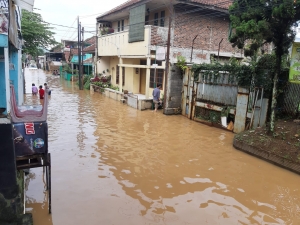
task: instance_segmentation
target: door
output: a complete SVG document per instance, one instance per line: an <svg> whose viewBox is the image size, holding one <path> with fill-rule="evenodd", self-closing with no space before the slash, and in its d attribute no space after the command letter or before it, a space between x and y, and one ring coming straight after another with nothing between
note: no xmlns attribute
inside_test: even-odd
<svg viewBox="0 0 300 225"><path fill-rule="evenodd" d="M140 69L140 94L141 94L145 95L146 93L146 69Z"/></svg>

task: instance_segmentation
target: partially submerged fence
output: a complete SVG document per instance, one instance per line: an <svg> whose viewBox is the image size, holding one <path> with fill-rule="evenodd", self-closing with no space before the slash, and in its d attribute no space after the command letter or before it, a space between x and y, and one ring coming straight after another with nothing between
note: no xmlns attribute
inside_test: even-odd
<svg viewBox="0 0 300 225"><path fill-rule="evenodd" d="M191 119L224 127L238 133L250 127L254 128L262 125L265 123L268 104L267 99L263 99L263 92L261 88L255 88L252 93L249 88L243 88L238 85L237 76L233 76L229 72L219 71L202 71L195 77L191 71L187 71L183 80L183 89L182 104L183 114Z"/></svg>

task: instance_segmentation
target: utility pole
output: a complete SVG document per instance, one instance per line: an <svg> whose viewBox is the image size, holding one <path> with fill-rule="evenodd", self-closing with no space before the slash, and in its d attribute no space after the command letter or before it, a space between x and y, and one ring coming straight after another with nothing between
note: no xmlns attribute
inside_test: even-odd
<svg viewBox="0 0 300 225"><path fill-rule="evenodd" d="M84 47L84 27L82 27L82 31L81 46L81 51L80 49L81 55L81 63L80 68L82 77L81 78L81 85L80 90L83 90L83 86L84 72L83 68L84 68L83 66L84 62L83 64L84 59L84 55L83 51Z"/></svg>
<svg viewBox="0 0 300 225"><path fill-rule="evenodd" d="M171 36L171 29L173 13L173 9L172 0L170 0L170 8L169 25L168 32L167 49L167 56L166 60L165 75L164 95L163 113L166 114L167 99L167 95L168 79L169 73L170 67L169 69L170 59L170 54Z"/></svg>
<svg viewBox="0 0 300 225"><path fill-rule="evenodd" d="M98 53L98 23L96 23L96 39L95 37L96 41L95 46L96 46L95 51L94 68L94 77L98 76L97 75L97 69Z"/></svg>
<svg viewBox="0 0 300 225"><path fill-rule="evenodd" d="M79 15L78 18L78 63L79 69L78 67L79 79L79 89L82 90L83 90L82 79L81 63L81 23L79 21Z"/></svg>

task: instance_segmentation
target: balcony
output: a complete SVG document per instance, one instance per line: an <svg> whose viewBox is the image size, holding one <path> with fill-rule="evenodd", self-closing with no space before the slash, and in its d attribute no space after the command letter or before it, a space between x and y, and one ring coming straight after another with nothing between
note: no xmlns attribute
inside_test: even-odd
<svg viewBox="0 0 300 225"><path fill-rule="evenodd" d="M167 43L168 29L167 27L160 27L156 26L146 25L144 29L144 41L135 42L131 43L128 42L129 33L128 29L120 32L114 32L114 29L110 28L101 32L102 36L98 38L98 52L99 56L141 56L145 57L150 54L151 46L159 45L160 46L166 46Z"/></svg>

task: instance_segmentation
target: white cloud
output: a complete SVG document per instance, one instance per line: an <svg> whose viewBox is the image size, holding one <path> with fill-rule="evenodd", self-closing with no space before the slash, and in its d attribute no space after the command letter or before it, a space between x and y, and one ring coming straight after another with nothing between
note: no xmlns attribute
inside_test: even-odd
<svg viewBox="0 0 300 225"><path fill-rule="evenodd" d="M34 11L41 14L44 21L51 23L56 24L67 26L71 26L77 28L77 21L76 19L78 15L84 17L80 19L82 23L86 30L95 31L96 29L96 14L100 14L109 10L127 1L125 0L102 1L90 0L35 0L34 8L40 9ZM75 29L71 29L64 27L52 25L51 26L57 28L53 30L56 34L55 37L58 42L62 39L77 39L77 32ZM92 34L85 34L85 37L90 37ZM85 17L88 15L94 15L89 17ZM73 21L75 23L72 25Z"/></svg>

